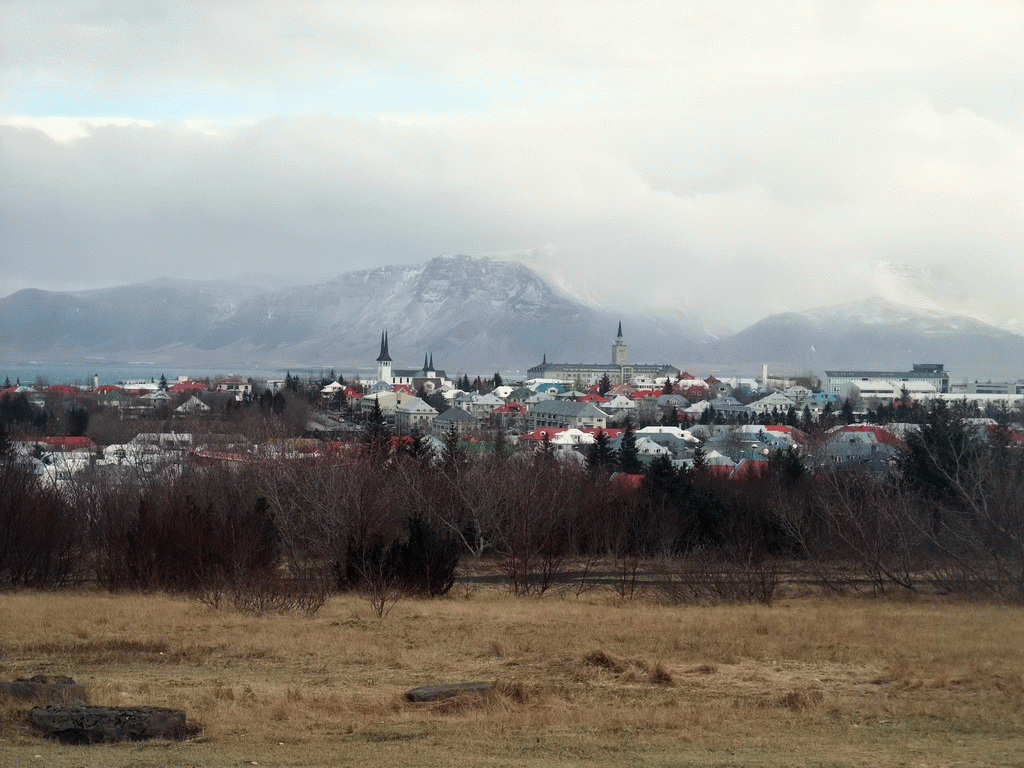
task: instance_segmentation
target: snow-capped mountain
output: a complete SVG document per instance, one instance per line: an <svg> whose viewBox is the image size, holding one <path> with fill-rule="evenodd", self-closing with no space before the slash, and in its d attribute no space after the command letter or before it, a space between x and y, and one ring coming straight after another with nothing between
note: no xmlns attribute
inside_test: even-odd
<svg viewBox="0 0 1024 768"><path fill-rule="evenodd" d="M1024 373L1024 337L965 316L906 306L878 297L795 313L783 313L770 316L726 339L708 345L703 352L705 359L732 365L751 365L766 363L794 372L865 368L874 369L909 370L912 363L943 363L955 376L1018 378Z"/></svg>
<svg viewBox="0 0 1024 768"><path fill-rule="evenodd" d="M442 256L416 266L391 266L339 274L324 282L263 293L238 285L231 291L221 284L164 281L77 294L22 291L0 300L0 323L9 331L0 354L12 360L25 353L80 354L147 352L147 359L211 363L252 362L349 368L372 365L381 330L387 328L396 367L419 367L425 353L433 353L437 365L463 371L516 370L538 363L545 353L550 361L610 360L610 346L619 319L625 326L633 359L667 363L708 338L697 320L689 316L657 317L616 313L596 308L559 290L522 264L484 257Z"/></svg>
<svg viewBox="0 0 1024 768"><path fill-rule="evenodd" d="M638 300L630 313L611 311L556 286L519 260L463 256L441 256L415 266L390 266L338 274L315 283L265 290L254 283L166 280L73 294L25 290L0 299L0 360L15 362L32 359L72 362L86 358L115 360L136 357L173 364L231 367L238 364L335 368L351 371L373 369L382 330L387 329L395 368L419 368L426 353L451 374L523 371L546 355L549 362L610 362L611 343L621 320L631 360L724 372L750 372L767 363L777 370L818 373L829 368L889 368L906 371L912 363L944 363L954 376L1016 379L1024 375L1024 337L971 318L933 309L917 309L881 297L801 312L771 315L729 337L715 340L697 318L684 312L651 311Z"/></svg>
<svg viewBox="0 0 1024 768"><path fill-rule="evenodd" d="M950 314L963 315L1003 329L1019 333L1024 327L1024 306L1019 297L1019 278L1000 272L997 264L979 258L962 258L947 264L922 264L892 260L884 260L848 265L846 279L868 285L874 294L899 304Z"/></svg>

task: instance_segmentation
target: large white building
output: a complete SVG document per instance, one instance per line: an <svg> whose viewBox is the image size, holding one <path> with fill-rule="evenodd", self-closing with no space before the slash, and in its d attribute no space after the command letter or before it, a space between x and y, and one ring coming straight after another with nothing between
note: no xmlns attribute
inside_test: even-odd
<svg viewBox="0 0 1024 768"><path fill-rule="evenodd" d="M931 384L937 393L948 393L950 389L949 373L944 371L944 364L914 364L911 371L894 372L892 371L842 370L825 371L824 392L846 396L851 384L859 384L882 381L893 385L898 393L904 384L921 383Z"/></svg>
<svg viewBox="0 0 1024 768"><path fill-rule="evenodd" d="M660 378L670 377L674 379L680 373L679 369L667 364L630 364L628 357L628 346L624 340L621 321L618 326L618 332L612 346L612 364L588 363L548 363L544 354L542 363L528 369L527 378L531 380L550 380L571 383L579 381L586 386L598 382L606 374L613 385L629 382L641 378L653 380Z"/></svg>

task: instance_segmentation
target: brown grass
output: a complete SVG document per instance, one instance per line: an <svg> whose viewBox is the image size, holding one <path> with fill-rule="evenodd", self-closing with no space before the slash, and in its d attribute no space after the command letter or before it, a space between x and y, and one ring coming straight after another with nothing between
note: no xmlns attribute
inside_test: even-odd
<svg viewBox="0 0 1024 768"><path fill-rule="evenodd" d="M477 590L468 598L400 601L383 622L359 598L335 597L315 616L252 616L171 597L111 595L97 592L17 593L0 597L0 679L40 673L69 675L88 687L92 703L183 707L197 732L186 742L75 748L45 743L32 734L21 707L0 706L0 765L28 765L38 753L50 766L323 765L684 765L1016 765L1024 745L1024 613L1004 606L931 600L896 602L800 597L773 606L666 607L624 602L598 590L576 597L517 599L499 591ZM432 682L494 680L493 695L417 705L404 702L404 690Z"/></svg>

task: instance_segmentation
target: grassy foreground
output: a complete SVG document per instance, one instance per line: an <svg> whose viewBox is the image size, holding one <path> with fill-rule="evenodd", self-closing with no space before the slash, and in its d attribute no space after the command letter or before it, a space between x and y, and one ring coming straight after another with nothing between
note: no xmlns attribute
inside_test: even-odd
<svg viewBox="0 0 1024 768"><path fill-rule="evenodd" d="M21 708L0 707L0 766L349 766L363 765L554 766L586 764L614 766L1011 766L1024 760L1024 612L1012 607L921 599L914 602L798 597L773 606L663 607L589 592L581 597L514 598L494 589L432 601L404 600L381 622L358 597L333 597L316 616L252 616L167 596L112 595L98 592L20 593L0 595L0 680L44 672L69 675L89 688L93 704L150 704L183 708L198 732L188 741L71 748L42 741L30 731ZM474 680L498 680L501 693L488 702L458 701L435 705L405 704L403 691L421 684Z"/></svg>

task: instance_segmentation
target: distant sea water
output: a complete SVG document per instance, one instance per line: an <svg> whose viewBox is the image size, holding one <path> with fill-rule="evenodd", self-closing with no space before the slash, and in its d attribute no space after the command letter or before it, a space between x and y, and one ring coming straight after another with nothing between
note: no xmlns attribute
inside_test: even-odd
<svg viewBox="0 0 1024 768"><path fill-rule="evenodd" d="M39 383L46 385L63 384L92 386L94 374L98 379L100 385L116 384L122 381L152 380L157 381L164 375L170 383L181 377L200 379L233 376L261 379L283 379L287 373L304 378L311 375L319 379L321 375L328 376L331 369L292 368L288 369L269 367L226 367L222 368L196 367L139 361L120 363L74 363L62 364L50 362L0 363L0 386L8 379L13 384L19 381L24 385L33 385ZM351 379L355 374L345 371L335 371Z"/></svg>

